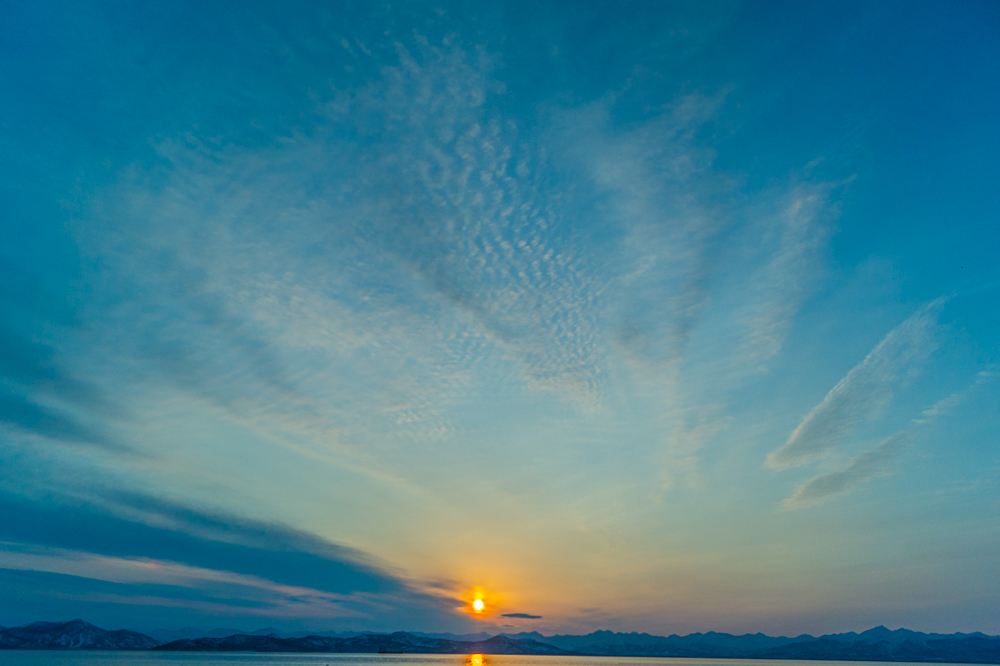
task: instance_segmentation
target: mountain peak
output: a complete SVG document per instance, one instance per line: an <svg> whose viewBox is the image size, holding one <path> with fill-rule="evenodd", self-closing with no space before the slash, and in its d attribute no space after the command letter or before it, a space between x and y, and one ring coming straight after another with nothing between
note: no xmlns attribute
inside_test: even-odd
<svg viewBox="0 0 1000 666"><path fill-rule="evenodd" d="M158 642L149 636L126 630L107 631L78 618L67 622L38 622L24 626L5 629L0 632L0 648L15 649L147 649L157 646Z"/></svg>

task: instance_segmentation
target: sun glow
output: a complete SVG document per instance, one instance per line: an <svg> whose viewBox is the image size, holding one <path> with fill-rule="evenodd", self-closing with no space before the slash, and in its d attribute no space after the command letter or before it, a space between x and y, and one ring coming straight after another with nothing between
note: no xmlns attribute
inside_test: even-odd
<svg viewBox="0 0 1000 666"><path fill-rule="evenodd" d="M502 596L481 586L474 586L459 597L464 604L457 609L477 619L486 619L494 615L502 607L503 601Z"/></svg>

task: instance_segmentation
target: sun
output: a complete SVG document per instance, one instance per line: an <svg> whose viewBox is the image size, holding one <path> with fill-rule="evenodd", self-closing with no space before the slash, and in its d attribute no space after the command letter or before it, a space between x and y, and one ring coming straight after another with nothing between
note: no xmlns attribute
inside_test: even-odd
<svg viewBox="0 0 1000 666"><path fill-rule="evenodd" d="M503 600L502 596L493 591L481 586L476 586L465 591L459 598L463 604L456 609L476 619L486 619L492 616L502 608Z"/></svg>

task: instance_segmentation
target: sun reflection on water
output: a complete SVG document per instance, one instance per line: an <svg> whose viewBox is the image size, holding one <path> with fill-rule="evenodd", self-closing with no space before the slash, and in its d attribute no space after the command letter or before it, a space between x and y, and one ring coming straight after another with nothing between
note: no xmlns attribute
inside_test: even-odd
<svg viewBox="0 0 1000 666"><path fill-rule="evenodd" d="M486 655L477 653L473 654L467 655L465 659L464 666L489 666L489 662Z"/></svg>

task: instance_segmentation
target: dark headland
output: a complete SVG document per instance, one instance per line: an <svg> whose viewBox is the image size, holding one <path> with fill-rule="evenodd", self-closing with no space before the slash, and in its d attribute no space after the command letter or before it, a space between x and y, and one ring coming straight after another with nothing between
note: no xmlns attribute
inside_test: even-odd
<svg viewBox="0 0 1000 666"><path fill-rule="evenodd" d="M738 636L713 632L664 637L647 634L600 631L581 636L569 635L545 636L537 633L461 636L399 632L390 633L330 632L292 634L265 630L221 636L218 630L199 636L168 640L126 630L108 631L78 619L66 623L40 622L18 627L0 628L0 649L23 650L143 650L166 651L362 653L491 654L734 658L1000 664L1000 638L979 633L930 634L900 629L894 631L880 626L859 634L853 632L821 636L773 637L759 633ZM151 632L169 637L171 632Z"/></svg>

